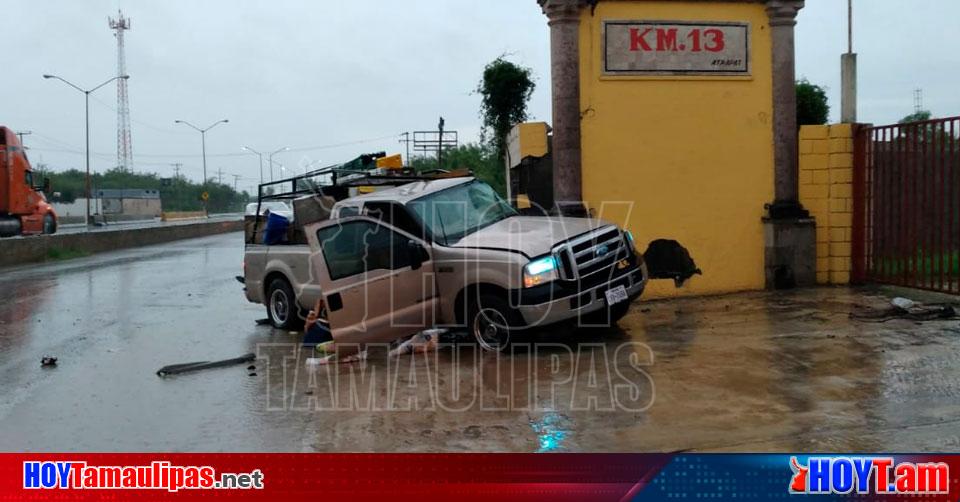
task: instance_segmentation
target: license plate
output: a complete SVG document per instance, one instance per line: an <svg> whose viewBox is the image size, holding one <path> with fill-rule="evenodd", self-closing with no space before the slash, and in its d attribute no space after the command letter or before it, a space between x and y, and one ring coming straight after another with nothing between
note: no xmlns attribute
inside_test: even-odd
<svg viewBox="0 0 960 502"><path fill-rule="evenodd" d="M626 289L624 286L619 286L605 292L606 298L608 305L614 305L628 300L628 297Z"/></svg>

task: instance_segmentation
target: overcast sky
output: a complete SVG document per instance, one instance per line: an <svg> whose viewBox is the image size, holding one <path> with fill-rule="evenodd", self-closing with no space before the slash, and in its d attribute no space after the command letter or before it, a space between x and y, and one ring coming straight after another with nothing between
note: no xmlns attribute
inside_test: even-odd
<svg viewBox="0 0 960 502"><path fill-rule="evenodd" d="M225 183L240 174L240 188L251 189L259 178L258 158L241 152L244 145L266 152L284 147L300 150L275 157L292 171L310 162L335 163L372 150L402 151L399 132L434 129L441 113L464 141L475 141L479 133L478 98L473 92L485 63L506 52L513 61L534 68L538 86L529 109L535 119L550 121L549 39L546 22L534 0L439 0L261 1L38 0L5 2L4 38L11 52L0 78L3 105L0 123L34 133L25 140L34 160L58 169L83 168L83 95L58 81L41 79L43 73L55 73L83 87L93 87L116 74L115 40L106 22L121 7L133 25L126 38L135 169L172 175L172 163L184 163L183 174L201 180L200 134L173 122L179 118L203 127L225 117L231 121L207 133L208 177L223 169ZM856 0L855 47L860 59L860 119L880 124L893 122L913 111L913 89L923 88L925 106L938 116L960 115L960 56L954 36L960 3L955 0ZM828 88L834 121L839 113L839 54L846 50L846 0L809 0L799 19L797 38L798 75ZM93 170L102 172L116 164L116 87L110 84L91 96Z"/></svg>

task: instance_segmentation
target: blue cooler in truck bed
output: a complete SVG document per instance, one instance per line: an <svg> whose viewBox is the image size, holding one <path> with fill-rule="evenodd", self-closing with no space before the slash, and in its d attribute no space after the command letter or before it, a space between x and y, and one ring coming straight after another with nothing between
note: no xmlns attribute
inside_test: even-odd
<svg viewBox="0 0 960 502"><path fill-rule="evenodd" d="M267 245L275 245L283 243L286 239L288 230L290 223L286 217L273 213L269 213L263 235L263 243Z"/></svg>

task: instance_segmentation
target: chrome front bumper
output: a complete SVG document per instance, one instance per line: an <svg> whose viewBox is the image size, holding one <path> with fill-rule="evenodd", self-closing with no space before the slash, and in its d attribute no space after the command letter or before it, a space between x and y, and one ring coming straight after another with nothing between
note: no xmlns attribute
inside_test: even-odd
<svg viewBox="0 0 960 502"><path fill-rule="evenodd" d="M642 294L649 278L644 267L640 267L637 272L628 274L570 296L535 305L522 305L517 308L528 327L544 326L574 319L599 311L606 307L605 292L613 287L622 285L626 288L629 302L633 301ZM641 279L637 280L638 274Z"/></svg>

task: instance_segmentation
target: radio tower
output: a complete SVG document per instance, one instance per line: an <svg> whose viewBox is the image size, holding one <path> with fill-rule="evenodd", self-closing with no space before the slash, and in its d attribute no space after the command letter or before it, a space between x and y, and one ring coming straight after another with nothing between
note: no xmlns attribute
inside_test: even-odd
<svg viewBox="0 0 960 502"><path fill-rule="evenodd" d="M129 171L133 168L132 145L127 80L122 78L117 80L117 166L124 171ZM129 30L131 25L130 19L123 16L122 12L118 10L118 19L109 18L109 27L115 31L114 35L117 41L117 77L126 75L124 39L124 31Z"/></svg>

